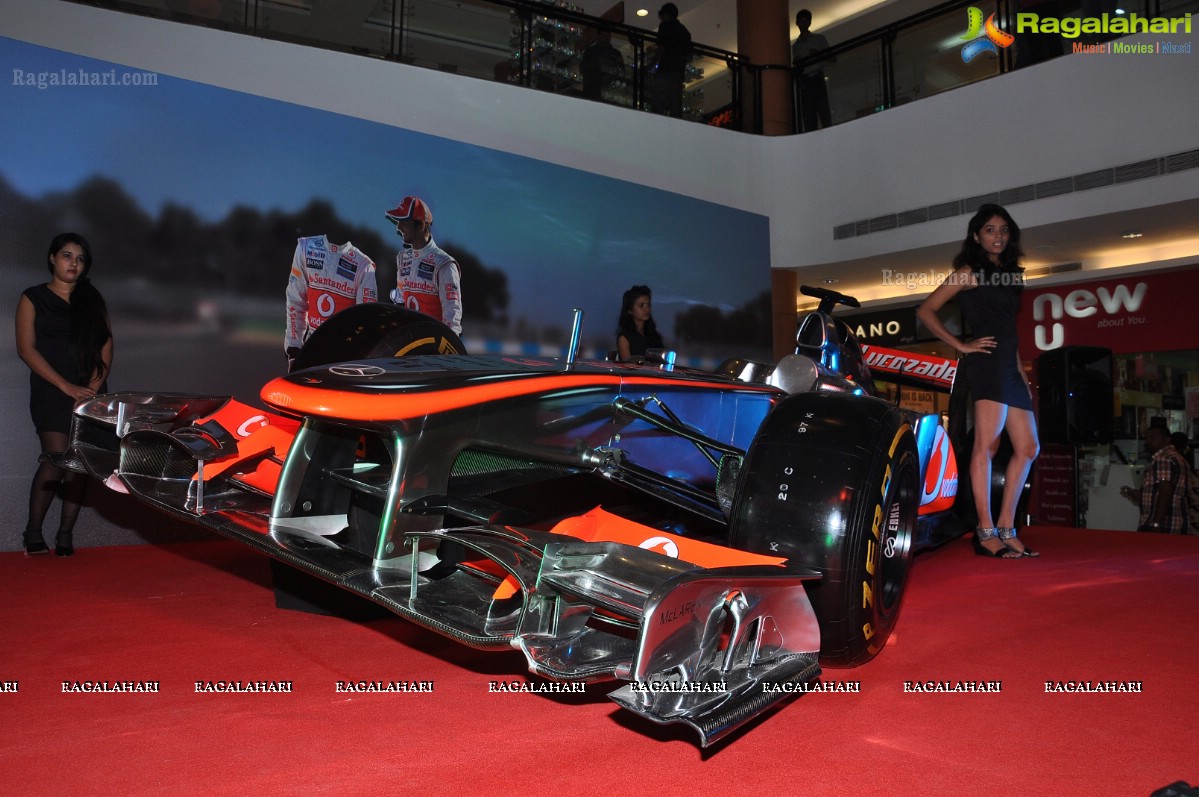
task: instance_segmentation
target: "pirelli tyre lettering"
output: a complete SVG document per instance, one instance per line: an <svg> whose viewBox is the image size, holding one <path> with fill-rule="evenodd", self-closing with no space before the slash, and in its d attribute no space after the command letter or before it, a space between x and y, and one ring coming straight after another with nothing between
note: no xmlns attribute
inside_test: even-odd
<svg viewBox="0 0 1199 797"><path fill-rule="evenodd" d="M919 459L911 431L896 409L882 400L842 394L807 393L787 397L767 416L743 466L730 520L730 544L754 552L788 557L792 562L819 571L823 578L808 591L822 631L821 662L833 666L853 666L867 661L882 649L895 623L911 557L919 493Z"/></svg>

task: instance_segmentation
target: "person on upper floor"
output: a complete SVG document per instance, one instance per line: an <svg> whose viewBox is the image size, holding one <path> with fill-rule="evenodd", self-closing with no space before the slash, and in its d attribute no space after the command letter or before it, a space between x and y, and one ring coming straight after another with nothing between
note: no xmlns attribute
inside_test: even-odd
<svg viewBox="0 0 1199 797"><path fill-rule="evenodd" d="M658 13L660 23L657 33L657 47L647 88L647 94L652 111L676 118L682 117L682 97L686 68L690 61L692 41L690 32L679 20L679 9L674 3L668 2L661 7Z"/></svg>

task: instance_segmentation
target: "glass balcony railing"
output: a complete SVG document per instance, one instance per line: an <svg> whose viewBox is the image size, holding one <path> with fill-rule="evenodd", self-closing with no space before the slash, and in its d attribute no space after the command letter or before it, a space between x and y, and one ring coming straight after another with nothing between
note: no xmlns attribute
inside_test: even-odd
<svg viewBox="0 0 1199 797"><path fill-rule="evenodd" d="M843 123L1017 69L1074 52L1074 43L1095 44L1117 38L1119 34L1081 33L1076 37L1065 37L1059 33L1020 33L990 49L980 42L973 56L965 49L972 40L987 38L983 22L993 15L1002 34L1017 31L1016 14L1031 13L1062 20L1122 16L1126 18L1179 17L1199 11L1199 0L956 0L952 0L870 33L836 44L797 63L793 69L796 131L804 131L804 102L822 101L799 74L819 74L823 77L832 125ZM1172 38L1191 41L1192 34L1179 35ZM1199 17L1192 24L1199 33ZM809 97L804 96L804 86L809 86ZM972 17L971 7L982 13Z"/></svg>
<svg viewBox="0 0 1199 797"><path fill-rule="evenodd" d="M654 32L587 15L568 0L378 0L363 16L363 5L322 0L72 0L96 6L343 51L647 111L657 111L652 102ZM812 102L813 78L823 83L831 125L839 124L1073 52L1073 42L1094 43L1114 38L1110 35L1019 34L1005 46L975 46L981 52L972 58L963 50L972 40L986 37L981 23L993 14L1001 33L1015 32L1018 12L1062 19L1101 16L1179 17L1199 11L1199 0L951 0L839 44L796 63L755 65L733 52L694 43L684 86L683 119L759 133L763 99L757 78L763 70L791 69L796 132L804 132L804 102Z"/></svg>
<svg viewBox="0 0 1199 797"><path fill-rule="evenodd" d="M581 8L565 0L538 3L531 0L380 0L363 16L362 6L321 0L90 0L87 4L374 57L648 111L661 111L652 107L653 55L656 44L654 32L583 14ZM691 121L735 127L739 121L735 53L695 43L684 81L682 117Z"/></svg>

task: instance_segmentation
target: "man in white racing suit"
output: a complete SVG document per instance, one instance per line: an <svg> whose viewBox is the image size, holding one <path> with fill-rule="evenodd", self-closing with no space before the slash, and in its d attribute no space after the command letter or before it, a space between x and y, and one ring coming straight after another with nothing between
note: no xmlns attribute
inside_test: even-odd
<svg viewBox="0 0 1199 797"><path fill-rule="evenodd" d="M397 255L397 285L391 296L394 302L409 309L424 313L440 320L457 334L461 333L462 308L459 264L433 242L431 235L432 214L426 203L417 197L408 196L386 214L404 240L404 247Z"/></svg>
<svg viewBox="0 0 1199 797"><path fill-rule="evenodd" d="M287 326L285 336L285 349L290 365L310 333L335 313L359 303L376 302L378 298L375 277L375 264L368 256L348 242L340 246L330 243L326 235L299 238L295 251L286 292L287 312Z"/></svg>

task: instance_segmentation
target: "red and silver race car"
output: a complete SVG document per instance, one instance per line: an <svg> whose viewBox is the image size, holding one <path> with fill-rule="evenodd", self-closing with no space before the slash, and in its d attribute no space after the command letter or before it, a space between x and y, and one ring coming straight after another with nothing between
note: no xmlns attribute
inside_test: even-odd
<svg viewBox="0 0 1199 797"><path fill-rule="evenodd" d="M292 374L271 380L260 393L270 412L222 397L122 393L100 396L77 405L67 464L170 514L194 521L471 647L523 650L532 672L551 679L626 682L610 694L618 704L655 722L688 723L707 745L770 708L820 675L820 664L850 666L867 661L883 647L897 618L913 550L931 541L951 508L957 469L937 416L913 419L876 395L871 373L849 328L830 314L833 306L853 299L818 289L821 306L800 325L797 352L774 365L732 359L716 373L674 369L667 363L622 364L577 359L579 320L566 358L468 356L456 335L435 320L387 305L363 305L338 314L311 337Z"/></svg>

